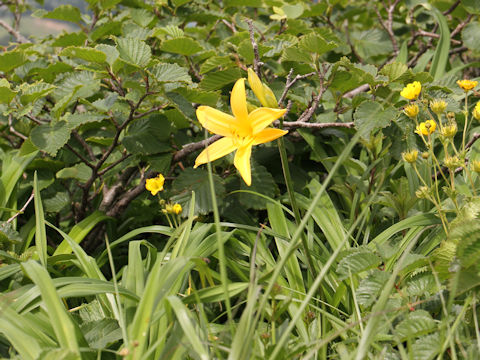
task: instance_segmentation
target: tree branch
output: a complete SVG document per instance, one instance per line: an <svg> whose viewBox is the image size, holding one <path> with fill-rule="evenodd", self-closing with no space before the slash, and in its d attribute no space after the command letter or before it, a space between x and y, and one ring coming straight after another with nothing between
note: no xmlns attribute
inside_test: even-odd
<svg viewBox="0 0 480 360"><path fill-rule="evenodd" d="M18 43L30 43L30 41L9 25L9 24L2 20L0 20L0 26L2 27L10 34L14 37Z"/></svg>
<svg viewBox="0 0 480 360"><path fill-rule="evenodd" d="M250 41L252 45L254 54L254 70L258 77L261 79L260 67L264 64L260 60L259 52L258 50L258 46L255 40L253 23L251 19L246 19L246 21L248 25L250 36Z"/></svg>

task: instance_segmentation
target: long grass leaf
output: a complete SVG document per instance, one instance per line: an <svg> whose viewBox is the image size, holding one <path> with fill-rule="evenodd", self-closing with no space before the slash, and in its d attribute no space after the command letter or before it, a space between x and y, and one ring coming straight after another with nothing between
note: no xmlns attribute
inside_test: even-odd
<svg viewBox="0 0 480 360"><path fill-rule="evenodd" d="M43 266L46 266L47 262L47 242L44 213L40 192L38 187L38 183L37 172L35 172L34 177L34 198L35 216L36 224L35 237L35 241L40 260Z"/></svg>
<svg viewBox="0 0 480 360"><path fill-rule="evenodd" d="M429 4L422 4L425 8L432 12L438 23L440 31L440 36L434 55L430 69L430 74L437 80L443 77L445 73L446 68L449 57L450 43L450 33L448 24L446 19L442 12L433 6Z"/></svg>

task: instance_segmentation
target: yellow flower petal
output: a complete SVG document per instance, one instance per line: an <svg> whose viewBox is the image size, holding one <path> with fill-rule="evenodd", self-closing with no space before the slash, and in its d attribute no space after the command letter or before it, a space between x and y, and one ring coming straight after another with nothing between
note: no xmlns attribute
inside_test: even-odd
<svg viewBox="0 0 480 360"><path fill-rule="evenodd" d="M247 186L251 186L251 168L250 164L251 150L252 146L246 146L238 149L235 155L234 164L237 169L242 177Z"/></svg>
<svg viewBox="0 0 480 360"><path fill-rule="evenodd" d="M202 126L213 133L224 136L232 136L232 129L236 128L237 121L234 117L216 109L212 108L208 106L199 106L196 112L197 117Z"/></svg>
<svg viewBox="0 0 480 360"><path fill-rule="evenodd" d="M250 113L248 119L251 124L253 135L255 135L264 129L268 126L274 121L284 115L287 109L258 108Z"/></svg>
<svg viewBox="0 0 480 360"><path fill-rule="evenodd" d="M288 133L288 131L272 128L266 128L258 133L255 137L255 139L252 145L256 145L269 142L274 140Z"/></svg>
<svg viewBox="0 0 480 360"><path fill-rule="evenodd" d="M231 100L231 107L234 117L240 122L245 122L248 116L246 97L245 88L245 79L241 78L235 84L232 90L231 97L230 102Z"/></svg>
<svg viewBox="0 0 480 360"><path fill-rule="evenodd" d="M263 106L267 106L266 101L263 84L262 83L260 79L254 71L250 68L248 70L248 80L250 87Z"/></svg>
<svg viewBox="0 0 480 360"><path fill-rule="evenodd" d="M210 145L199 154L195 161L195 168L210 161L210 162L220 158L232 152L237 148L234 144L232 138L228 137L225 137L218 140Z"/></svg>

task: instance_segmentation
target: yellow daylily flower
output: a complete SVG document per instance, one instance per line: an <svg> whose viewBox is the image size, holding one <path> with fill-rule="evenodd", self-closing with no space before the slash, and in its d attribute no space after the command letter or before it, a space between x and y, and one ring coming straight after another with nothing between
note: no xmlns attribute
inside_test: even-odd
<svg viewBox="0 0 480 360"><path fill-rule="evenodd" d="M254 69L248 68L248 82L251 88L255 95L263 106L271 108L278 108L278 103L274 94L272 90L265 84L264 84L253 70Z"/></svg>
<svg viewBox="0 0 480 360"><path fill-rule="evenodd" d="M272 128L267 128L271 123L285 114L286 109L275 109L262 107L248 113L247 106L245 88L245 79L241 78L235 84L232 91L230 100L233 116L230 115L208 106L199 106L196 112L197 117L202 126L211 132L223 136L223 137L210 145L200 153L195 162L195 168L201 165L218 159L236 150L234 164L243 179L247 185L251 185L251 172L250 159L252 146L272 141L286 134L288 131Z"/></svg>
<svg viewBox="0 0 480 360"><path fill-rule="evenodd" d="M473 111L473 115L476 120L480 120L480 100L476 105Z"/></svg>
<svg viewBox="0 0 480 360"><path fill-rule="evenodd" d="M458 86L466 92L473 89L474 88L479 84L477 83L479 82L465 79L463 80L458 80L457 82Z"/></svg>
<svg viewBox="0 0 480 360"><path fill-rule="evenodd" d="M156 178L150 178L146 180L145 189L151 192L151 194L155 196L158 192L163 191L163 187L165 179L163 175L159 174Z"/></svg>
<svg viewBox="0 0 480 360"><path fill-rule="evenodd" d="M431 134L435 131L436 127L436 124L434 120L427 120L427 121L420 123L416 128L415 133L419 134L420 135L424 135L426 136Z"/></svg>
<svg viewBox="0 0 480 360"><path fill-rule="evenodd" d="M410 100L414 100L417 99L421 91L421 83L417 81L412 82L414 83L409 83L400 93L401 96L405 98Z"/></svg>

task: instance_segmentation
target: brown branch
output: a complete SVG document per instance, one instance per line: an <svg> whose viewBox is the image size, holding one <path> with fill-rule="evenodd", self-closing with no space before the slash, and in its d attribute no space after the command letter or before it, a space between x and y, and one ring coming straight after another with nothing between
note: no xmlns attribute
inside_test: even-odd
<svg viewBox="0 0 480 360"><path fill-rule="evenodd" d="M33 200L34 196L34 192L32 189L32 192L30 196L22 208L11 217L7 220L7 223L9 223L11 222L17 217L21 214L24 213L25 210L31 201Z"/></svg>
<svg viewBox="0 0 480 360"><path fill-rule="evenodd" d="M318 94L314 98L311 105L304 111L298 119L297 121L302 122L308 122L308 120L312 117L318 106L319 102L327 88L324 84L325 76L330 66L326 64L322 64L322 72L319 72L318 74L320 82L320 88Z"/></svg>
<svg viewBox="0 0 480 360"><path fill-rule="evenodd" d="M336 127L345 128L353 128L354 126L354 122L340 123L333 122L325 123L312 123L301 121L297 121L293 122L284 122L282 126L286 129L308 128L319 129Z"/></svg>
<svg viewBox="0 0 480 360"><path fill-rule="evenodd" d="M293 74L293 68L291 68L287 76L286 83L284 90L281 96L278 101L278 105L281 106L281 105L284 101L289 90L296 82L297 81L311 76L316 74L316 72L313 72L302 75L296 75L296 77L292 79L291 78Z"/></svg>
<svg viewBox="0 0 480 360"><path fill-rule="evenodd" d="M392 44L393 48L393 57L397 56L399 52L398 44L393 31L393 15L395 8L398 4L400 0L395 0L392 4L388 6L382 1L384 7L387 12L387 20L383 20L383 19L377 6L375 4L374 8L380 23L387 32Z"/></svg>
<svg viewBox="0 0 480 360"><path fill-rule="evenodd" d="M76 156L86 165L92 169L93 169L96 167L88 161L84 156L77 151L70 145L67 143L66 142L65 147L69 150Z"/></svg>
<svg viewBox="0 0 480 360"><path fill-rule="evenodd" d="M0 26L2 27L10 34L14 37L18 43L30 43L30 41L9 25L9 24L2 20L0 20Z"/></svg>
<svg viewBox="0 0 480 360"><path fill-rule="evenodd" d="M448 15L454 11L458 6L461 2L461 0L457 0L449 9L444 12L443 13L444 16Z"/></svg>
<svg viewBox="0 0 480 360"><path fill-rule="evenodd" d="M98 176L102 176L108 171L122 162L131 156L133 154L124 154L122 157L106 167L100 171L98 171Z"/></svg>
<svg viewBox="0 0 480 360"><path fill-rule="evenodd" d="M214 136L198 142L191 143L184 145L182 149L174 153L172 160L174 162L178 162L180 161L191 153L204 148L215 141L221 138L221 136L219 135L214 135Z"/></svg>
<svg viewBox="0 0 480 360"><path fill-rule="evenodd" d="M8 119L9 130L15 135L23 140L26 140L27 138L28 137L24 135L16 130L13 126L13 121L12 116L13 115L9 114Z"/></svg>
<svg viewBox="0 0 480 360"><path fill-rule="evenodd" d="M134 114L134 119L138 119L150 114L158 111L165 108L170 104L167 103L165 104L150 108L150 109L142 113L137 113L135 116Z"/></svg>
<svg viewBox="0 0 480 360"><path fill-rule="evenodd" d="M458 24L456 28L454 29L450 35L452 37L453 37L462 31L465 26L470 22L473 17L474 16L470 14L465 20Z"/></svg>
<svg viewBox="0 0 480 360"><path fill-rule="evenodd" d="M419 36L423 36L432 38L436 38L436 39L440 38L440 35L436 33L428 32L421 29L417 31L417 32ZM450 40L452 44L457 45L462 44L462 42L458 40L452 39L450 39Z"/></svg>
<svg viewBox="0 0 480 360"><path fill-rule="evenodd" d="M368 84L364 84L348 92L343 95L344 98L352 98L357 95L370 89L370 87Z"/></svg>
<svg viewBox="0 0 480 360"><path fill-rule="evenodd" d="M197 70L189 57L190 56L185 56L186 61L189 66L190 71L196 79L200 81L203 79L203 75L200 74Z"/></svg>
<svg viewBox="0 0 480 360"><path fill-rule="evenodd" d="M75 138L86 151L87 152L89 156L91 161L95 161L96 159L92 149L86 142L79 134L76 130L72 130L72 134L73 134Z"/></svg>
<svg viewBox="0 0 480 360"><path fill-rule="evenodd" d="M260 60L258 46L255 40L254 33L254 28L253 23L251 19L246 19L246 21L248 25L250 37L250 41L252 45L254 54L254 61L253 66L254 64L254 70L258 77L261 79L260 67L264 64Z"/></svg>
<svg viewBox="0 0 480 360"><path fill-rule="evenodd" d="M235 25L233 23L229 23L227 20L223 19L222 22L223 23L234 33L238 32L237 31Z"/></svg>

